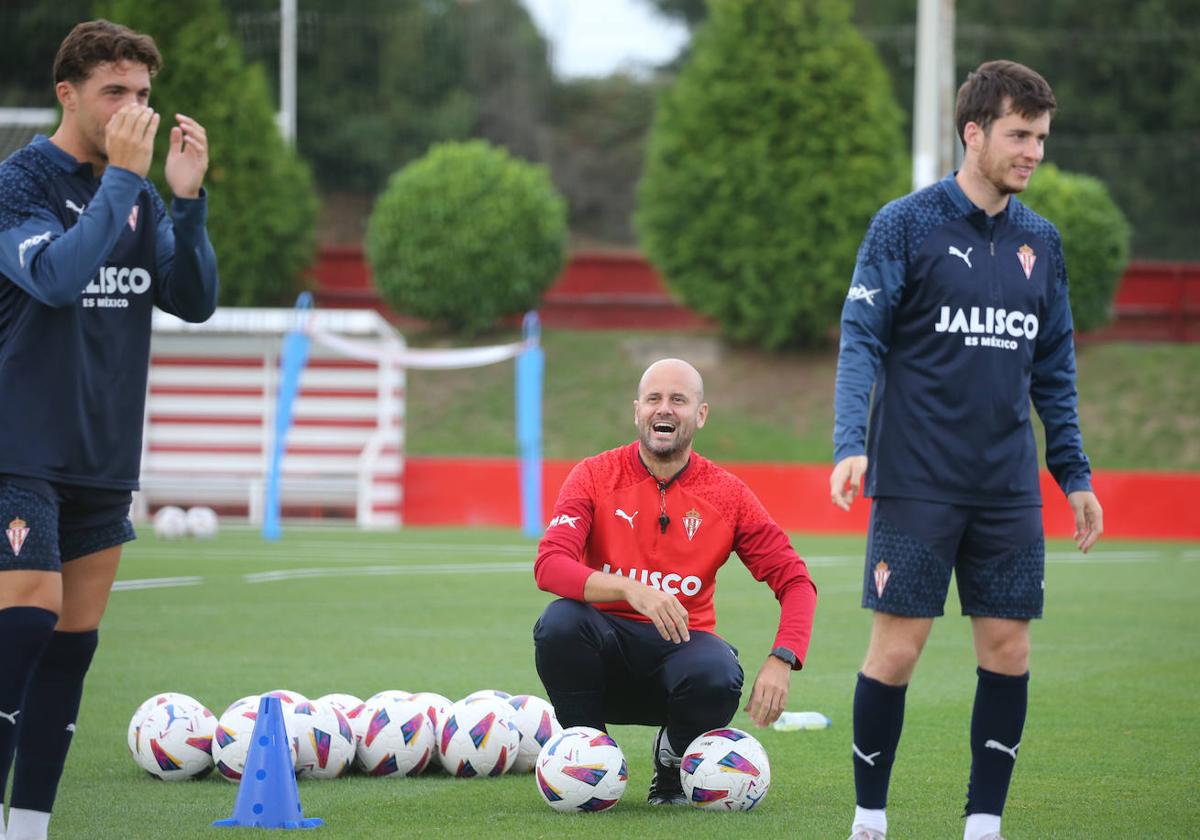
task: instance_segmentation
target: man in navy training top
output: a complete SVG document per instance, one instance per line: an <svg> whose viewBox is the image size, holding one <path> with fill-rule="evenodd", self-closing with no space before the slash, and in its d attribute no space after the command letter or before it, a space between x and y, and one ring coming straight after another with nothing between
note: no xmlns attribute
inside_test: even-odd
<svg viewBox="0 0 1200 840"><path fill-rule="evenodd" d="M169 212L147 177L160 118L148 105L151 81L162 61L152 39L101 19L77 25L62 43L54 63L55 92L62 110L62 122L50 138L39 136L0 165L0 487L0 791L4 792L10 764L14 769L6 840L46 838L50 815L78 713L83 681L97 644L97 633L124 543L136 537L127 515L139 473L152 309L156 306L190 321L205 321L215 310L218 285L216 260L205 229L206 199L201 187L208 164L207 133L197 121L181 114L174 117L164 175L175 196Z"/></svg>
<svg viewBox="0 0 1200 840"><path fill-rule="evenodd" d="M970 617L979 668L970 735L972 757L964 833L966 840L999 839L1000 821L1026 718L1031 619L1042 615L1044 549L1036 446L1028 412L1031 398L1046 429L1046 463L1075 513L1077 546L1086 553L1104 529L1079 431L1072 324L1061 239L1055 227L1016 200L1041 160L1056 101L1041 75L1011 61L981 64L957 92L956 125L965 150L961 169L937 183L886 205L873 219L859 253L843 313L835 402L833 503L846 511L859 493L873 498L861 604L875 613L868 651L857 682L853 711L853 761L857 800L851 840L883 840L888 783L902 727L905 692L935 617L941 615L953 570L963 613Z"/></svg>

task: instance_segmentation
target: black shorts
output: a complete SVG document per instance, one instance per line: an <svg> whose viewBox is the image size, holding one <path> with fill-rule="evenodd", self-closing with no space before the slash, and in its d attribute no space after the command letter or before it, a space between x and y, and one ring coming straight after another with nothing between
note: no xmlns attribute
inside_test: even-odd
<svg viewBox="0 0 1200 840"><path fill-rule="evenodd" d="M0 539L0 571L23 570L61 572L63 563L136 539L136 534L128 516L132 498L131 492L59 484L22 476L0 475L0 526L4 532L4 539Z"/></svg>
<svg viewBox="0 0 1200 840"><path fill-rule="evenodd" d="M876 498L872 507L864 575L862 607L881 612L908 617L934 617L942 615L952 572L955 576L963 615L1019 619L1041 618L1043 606L1045 553L1041 507L1001 508L971 507L908 499Z"/></svg>

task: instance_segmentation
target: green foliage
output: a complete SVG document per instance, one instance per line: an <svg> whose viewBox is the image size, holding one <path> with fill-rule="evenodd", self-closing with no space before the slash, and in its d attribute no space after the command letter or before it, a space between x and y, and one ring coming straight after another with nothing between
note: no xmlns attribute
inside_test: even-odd
<svg viewBox="0 0 1200 840"><path fill-rule="evenodd" d="M544 167L523 162L481 140L464 143L445 143L434 147L429 154L394 174L380 197L368 223L366 249L376 282L385 299L397 310L472 333L489 328L500 317L533 308L564 265L567 230L565 201L557 194Z"/></svg>
<svg viewBox="0 0 1200 840"><path fill-rule="evenodd" d="M1056 225L1061 235L1070 284L1071 307L1075 330L1081 333L1103 326L1112 319L1112 303L1118 285L1129 259L1131 233L1129 225L1102 182L1092 176L1062 172L1052 164L1043 164L1038 169L1020 200Z"/></svg>
<svg viewBox="0 0 1200 840"><path fill-rule="evenodd" d="M904 192L908 177L900 113L891 96L889 82L874 51L852 26L845 0L724 0L710 4L711 15L697 34L690 57L673 86L661 97L651 134L635 223L644 252L688 305L717 319L731 338L768 348L820 342L836 323L860 239L872 214L886 201Z"/></svg>
<svg viewBox="0 0 1200 840"><path fill-rule="evenodd" d="M290 304L314 252L313 228L317 204L308 168L279 134L261 66L247 66L219 0L179 0L170 3L141 0L113 0L99 4L97 14L154 36L165 62L154 82L151 103L163 115L151 174L166 199L171 195L162 173L175 113L184 113L200 121L208 134L210 165L204 184L208 192L208 229L220 264L222 305Z"/></svg>

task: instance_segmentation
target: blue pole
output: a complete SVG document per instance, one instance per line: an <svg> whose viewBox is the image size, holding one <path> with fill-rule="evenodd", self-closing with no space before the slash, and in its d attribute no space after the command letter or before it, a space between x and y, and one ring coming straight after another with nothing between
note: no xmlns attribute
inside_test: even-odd
<svg viewBox="0 0 1200 840"><path fill-rule="evenodd" d="M524 316L523 329L524 339L538 342L521 353L516 360L516 427L520 469L520 488L523 534L536 538L542 531L542 401L544 370L544 354L540 344L540 322L536 312L530 311Z"/></svg>
<svg viewBox="0 0 1200 840"><path fill-rule="evenodd" d="M285 336L280 359L280 378L277 396L274 436L265 487L262 535L265 540L278 541L282 535L280 516L281 503L280 486L282 462L286 449L287 434L292 424L294 402L298 395L300 378L307 361L310 340L301 327L312 307L313 302L311 294L305 291L296 299L297 326Z"/></svg>

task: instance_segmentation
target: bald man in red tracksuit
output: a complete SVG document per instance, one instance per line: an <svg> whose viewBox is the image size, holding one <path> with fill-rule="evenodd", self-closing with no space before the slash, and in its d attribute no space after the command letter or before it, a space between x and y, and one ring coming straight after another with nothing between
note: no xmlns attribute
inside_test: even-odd
<svg viewBox="0 0 1200 840"><path fill-rule="evenodd" d="M630 723L660 726L653 749L655 770L648 800L653 804L685 803L678 770L681 754L698 734L729 724L739 702L744 676L734 648L716 634L713 598L717 571L735 551L754 577L770 586L782 606L774 648L757 675L746 710L758 726L770 725L786 706L791 671L801 669L810 639L817 593L805 566L780 528L741 480L692 451L692 438L708 417L701 378L692 366L674 358L652 364L642 378L634 405L639 440L578 463L564 482L533 569L538 587L562 597L548 606L534 628L536 667L562 726L584 725L603 729L607 723Z"/></svg>

